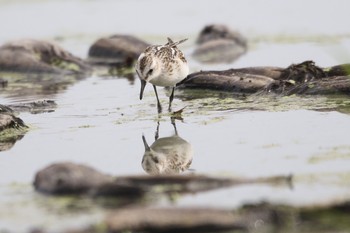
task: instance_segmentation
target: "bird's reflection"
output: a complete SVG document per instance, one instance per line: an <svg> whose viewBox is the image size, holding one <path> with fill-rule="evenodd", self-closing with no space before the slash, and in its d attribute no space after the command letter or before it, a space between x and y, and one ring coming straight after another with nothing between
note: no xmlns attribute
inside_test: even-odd
<svg viewBox="0 0 350 233"><path fill-rule="evenodd" d="M193 154L193 150L191 144L179 136L176 127L174 120L172 122L175 132L173 136L168 137L158 138L159 134L159 121L158 123L155 136L155 140L153 144L149 146L144 135L142 137L145 149L144 155L142 161L142 166L145 171L149 174L153 175L166 174L175 174L180 173L188 169L192 162Z"/></svg>

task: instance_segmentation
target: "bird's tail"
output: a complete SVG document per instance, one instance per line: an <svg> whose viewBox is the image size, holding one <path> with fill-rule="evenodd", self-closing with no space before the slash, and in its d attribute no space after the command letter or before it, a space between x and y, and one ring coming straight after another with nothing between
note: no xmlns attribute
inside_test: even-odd
<svg viewBox="0 0 350 233"><path fill-rule="evenodd" d="M185 39L183 39L179 41L175 42L170 38L168 36L167 40L168 38L168 43L165 45L171 47L175 47L180 44L188 40L187 38Z"/></svg>

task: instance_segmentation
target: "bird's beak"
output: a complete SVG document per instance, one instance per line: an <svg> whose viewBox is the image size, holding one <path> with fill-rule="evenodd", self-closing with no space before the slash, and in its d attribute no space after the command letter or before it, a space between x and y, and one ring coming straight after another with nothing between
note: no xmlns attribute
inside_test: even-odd
<svg viewBox="0 0 350 233"><path fill-rule="evenodd" d="M142 139L144 144L145 150L146 151L150 151L150 149L149 145L148 145L144 135L142 135Z"/></svg>
<svg viewBox="0 0 350 233"><path fill-rule="evenodd" d="M146 85L146 81L141 79L141 85L140 96L140 100L142 100L143 96L144 89Z"/></svg>

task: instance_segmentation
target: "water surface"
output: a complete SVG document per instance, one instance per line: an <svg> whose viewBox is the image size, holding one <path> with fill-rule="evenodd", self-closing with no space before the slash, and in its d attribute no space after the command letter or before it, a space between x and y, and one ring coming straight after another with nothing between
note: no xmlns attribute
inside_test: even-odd
<svg viewBox="0 0 350 233"><path fill-rule="evenodd" d="M261 2L253 1L222 1L218 4L213 2L177 1L170 12L162 1L134 1L28 1L0 2L0 28L4 29L0 37L0 42L23 37L31 37L55 40L74 54L85 57L90 44L101 36L117 33L131 33L154 43L163 43L166 36L191 38L183 47L192 71L250 66L286 66L309 59L324 67L349 62L350 41L348 25L349 19L347 1L289 1L282 3L275 0ZM179 198L175 204L183 206L211 206L235 208L245 203L258 202L263 200L299 206L307 206L349 200L350 189L347 183L350 173L350 146L348 134L350 130L350 104L348 96L308 96L235 98L231 94L206 91L178 90L173 105L174 111L186 107L182 115L184 121L176 121L179 135L191 144L194 150L192 172L209 175L236 177L267 177L275 175L293 175L293 187L286 185L277 186L259 185L243 186ZM103 172L117 176L124 175L146 174L140 166L144 150L142 139L143 134L149 143L153 142L158 120L160 124L160 137L170 136L175 133L168 113L157 116L156 103L152 87L147 85L143 101L139 101L139 81L122 77L93 75L73 82L60 89L52 91L19 92L13 88L15 84L10 82L9 88L0 91L0 103L7 104L46 99L56 100L58 106L55 111L39 114L23 113L19 115L30 127L30 131L9 150L0 152L0 207L0 230L7 229L18 231L36 226L58 227L64 222L67 227L81 224L100 217L102 211L97 207L88 213L78 213L79 221L72 222L70 215L62 215L59 224L56 219L61 211L42 206L42 196L34 193L30 185L36 171L54 162L70 161L89 165ZM213 22L225 23L247 35L251 45L248 53L233 64L215 65L203 65L190 58L196 35L205 24ZM159 93L163 106L167 105L169 92L160 88ZM169 200L162 200L157 205L169 205ZM41 216L47 216L49 223L42 220ZM55 12L65 11L64 16ZM156 10L156 14L144 13Z"/></svg>

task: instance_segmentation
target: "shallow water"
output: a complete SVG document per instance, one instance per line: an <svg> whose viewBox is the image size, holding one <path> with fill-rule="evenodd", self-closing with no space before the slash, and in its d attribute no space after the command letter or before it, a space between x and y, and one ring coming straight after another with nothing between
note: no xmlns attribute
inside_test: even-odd
<svg viewBox="0 0 350 233"><path fill-rule="evenodd" d="M177 1L172 12L167 11L162 1L133 1L16 1L12 2L0 1L0 26L6 33L0 34L0 43L15 38L29 37L55 39L72 53L85 57L89 45L100 36L116 33L129 33L137 35L151 42L163 43L165 36L190 37L189 42L183 47L192 71L250 66L286 66L309 59L324 67L349 62L350 41L348 25L349 19L347 1L335 1L330 8L328 1L289 1L282 4L276 0L260 3L253 1L223 1L219 4L207 1L199 6L195 1ZM260 97L236 98L224 92L178 90L173 105L174 110L186 107L182 115L184 122L176 121L179 135L191 144L194 150L192 173L236 177L266 177L276 175L293 175L293 185L270 186L266 185L254 185L238 187L182 197L175 204L184 206L207 205L234 208L248 202L257 202L263 200L300 206L317 205L346 200L350 198L349 178L350 174L350 146L348 134L350 130L350 101L348 96ZM17 231L38 226L52 227L73 226L101 218L101 210L97 207L88 213L74 213L81 219L71 222L71 212L67 215L43 206L42 196L34 193L30 185L36 171L54 162L69 161L87 164L101 171L115 175L144 174L141 163L144 150L142 139L143 134L149 143L153 142L158 120L160 123L160 137L174 135L169 115L165 113L158 117L152 88L147 85L143 101L138 100L139 81L125 78L92 76L69 84L64 88L53 91L37 89L23 93L11 87L16 84L10 82L9 88L0 91L0 104L9 104L44 99L54 99L58 105L55 111L41 114L21 113L20 117L31 127L30 131L9 150L0 152L0 230L6 229ZM196 34L206 23L223 22L247 35L251 42L249 52L233 64L219 65L204 65L193 61L189 55L193 49ZM166 106L169 92L160 89L161 103ZM144 12L157 5L160 11L145 18ZM161 200L157 205L169 205L169 200ZM53 12L65 10L65 18ZM314 4L318 4L317 11L311 10ZM166 17L161 22L157 17ZM117 9L131 9L126 12ZM27 18L25 22L19 18Z"/></svg>

